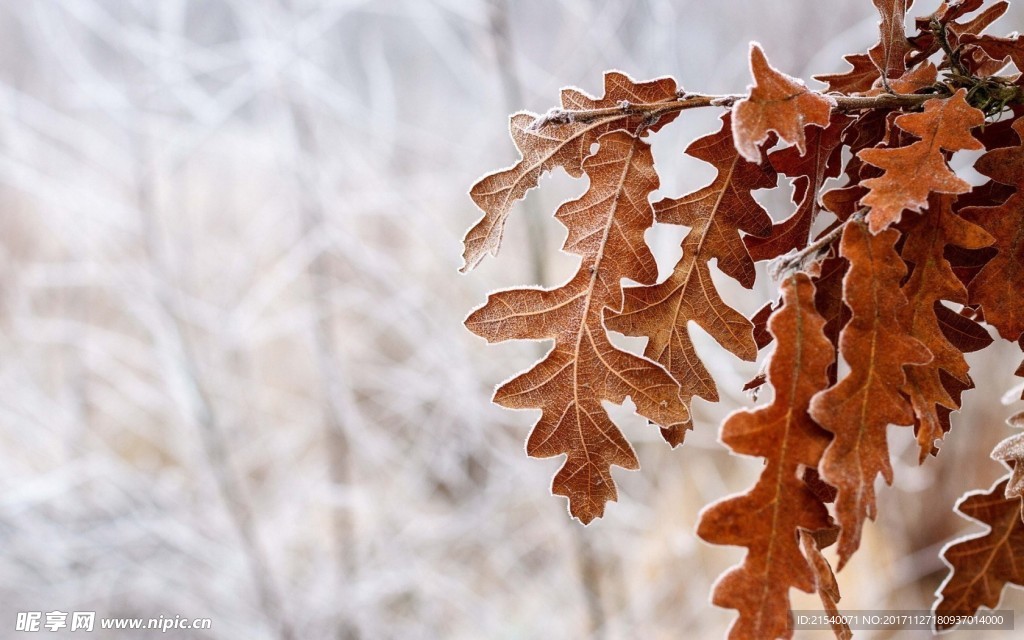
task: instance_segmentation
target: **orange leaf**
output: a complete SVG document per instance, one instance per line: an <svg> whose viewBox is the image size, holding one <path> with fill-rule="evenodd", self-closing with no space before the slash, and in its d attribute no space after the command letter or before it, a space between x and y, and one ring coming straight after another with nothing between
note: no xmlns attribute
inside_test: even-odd
<svg viewBox="0 0 1024 640"><path fill-rule="evenodd" d="M686 150L687 154L713 164L719 172L712 184L680 198L662 200L655 205L658 222L690 226L690 230L684 239L682 257L667 280L654 286L626 288L622 312L609 314L607 328L629 335L649 337L645 355L663 365L680 384L682 397L688 403L694 395L710 400L719 399L714 381L698 357L689 334L688 321L695 321L725 348L744 360L755 360L757 352L750 321L722 301L711 278L709 262L714 259L719 269L748 288L753 287L756 271L740 237L740 231L762 236L770 229L771 219L751 195L751 190L776 186L777 176L767 163L753 164L739 156L732 142L729 114L724 114L720 131L694 141ZM673 446L682 441L686 429L676 429L662 433Z"/></svg>
<svg viewBox="0 0 1024 640"><path fill-rule="evenodd" d="M937 592L938 599L933 608L935 615L972 615L982 606L993 609L998 606L1003 589L1009 583L1024 586L1024 522L1021 517L1021 498L1005 498L1007 478L1003 478L987 491L978 491L966 494L957 504L956 510L968 518L987 526L990 530L983 534L962 538L946 546L941 555L951 570ZM939 631L956 626L952 624L937 625Z"/></svg>
<svg viewBox="0 0 1024 640"><path fill-rule="evenodd" d="M839 490L836 505L839 523L842 527L839 543L840 570L858 547L865 518L875 518L874 480L880 472L890 484L892 476L885 430L889 424L910 425L914 416L911 406L899 391L906 383L903 366L928 362L931 356L925 347L902 329L899 320L907 303L899 285L907 270L893 248L899 234L891 229L874 236L862 222L849 222L845 228L840 247L841 255L849 261L850 267L843 284L844 298L853 315L840 335L840 351L850 368L849 374L833 387L815 396L811 404L811 416L835 436L824 455L819 469L824 480Z"/></svg>
<svg viewBox="0 0 1024 640"><path fill-rule="evenodd" d="M934 356L930 362L906 368L907 381L902 390L910 399L914 409L920 453L919 460L923 461L933 450L935 440L941 438L948 427L948 414L940 415L937 410L939 406L954 410L959 409L959 401L950 395L941 377L944 373L954 377L966 388L973 388L962 346L950 342L941 326L937 308L943 299L958 304L967 304L967 291L944 256L945 247L952 245L967 249L977 249L990 245L994 239L981 228L962 219L951 211L952 196L932 195L927 211L904 225L903 232L906 239L901 255L914 268L902 290L909 302L902 317L903 327L909 335L921 341ZM968 324L974 322L966 318L961 319Z"/></svg>
<svg viewBox="0 0 1024 640"><path fill-rule="evenodd" d="M956 194L970 191L970 184L957 176L950 170L941 151L978 150L984 146L970 134L970 130L984 123L984 115L965 101L966 90L960 89L951 98L928 100L923 112L900 115L894 122L903 130L921 139L905 147L864 149L857 154L861 159L885 171L883 176L864 180L862 184L870 190L861 203L871 208L868 215L871 231L875 233L898 221L903 210L920 211L926 205L929 192Z"/></svg>
<svg viewBox="0 0 1024 640"><path fill-rule="evenodd" d="M1016 191L1002 205L993 207L969 207L960 212L964 218L979 225L994 237L996 253L970 282L968 289L971 305L981 305L986 322L996 327L1002 337L1009 340L1017 340L1024 332L1024 306L1007 302L1018 299L1024 288L1024 180L1024 143L1018 145L989 151L976 162L975 168L981 173L1000 183L1016 187ZM1012 127L1024 142L1024 119L1017 119Z"/></svg>
<svg viewBox="0 0 1024 640"><path fill-rule="evenodd" d="M554 347L535 367L498 387L493 401L513 409L542 408L542 415L527 443L527 453L538 458L567 454L567 460L553 481L552 492L568 497L570 512L585 523L603 514L605 502L618 498L610 466L637 468L635 453L601 406L603 399L619 404L631 396L639 413L665 428L689 421L688 409L679 398L678 385L660 366L643 358L619 350L610 344L603 323L604 310L620 308L622 300L621 278L629 278L642 283L654 283L658 267L644 240L644 231L654 223L648 195L659 186L649 145L623 131L602 135L598 151L582 164L591 181L589 190L577 200L564 203L555 215L569 230L564 249L582 257L581 269L566 285L553 289L513 289L490 294L487 303L467 317L466 327L491 342L512 339L554 339Z"/></svg>
<svg viewBox="0 0 1024 640"><path fill-rule="evenodd" d="M654 124L646 121L647 116L625 113L606 116L587 123L571 123L547 126L539 132L530 128L538 116L528 112L520 112L510 117L510 134L522 158L513 166L484 176L470 190L471 197L484 214L465 235L462 272L471 271L488 253L496 255L501 243L505 221L514 203L535 187L543 174L557 167L562 167L574 178L583 174L583 161L589 155L592 144L604 133L615 130L624 130L634 133L638 130L655 131L676 117L676 113L664 114ZM637 106L675 100L677 88L673 79L664 78L638 84L620 72L606 72L605 77L605 96L599 99L588 96L574 89L565 89L562 93L562 106L568 109L589 109L617 106L624 101Z"/></svg>
<svg viewBox="0 0 1024 640"><path fill-rule="evenodd" d="M828 125L834 101L822 95L812 92L799 80L786 75L770 66L763 51L758 44L752 43L750 49L750 65L754 83L749 89L749 96L737 102L733 107L733 135L736 146L742 156L752 162L760 162L761 156L760 145L767 140L771 131L777 132L782 141L796 145L802 155L806 153L805 126L814 124L824 127Z"/></svg>
<svg viewBox="0 0 1024 640"><path fill-rule="evenodd" d="M813 531L828 528L832 522L823 503L800 477L802 467L816 467L831 437L808 416L807 409L813 395L828 386L826 371L832 360L832 349L822 330L825 322L814 308L814 287L807 274L797 273L783 283L783 306L772 315L768 325L777 345L769 363L768 378L776 393L770 406L733 413L722 426L721 440L739 454L765 457L767 463L756 485L748 493L719 501L702 511L697 534L707 542L748 547L749 551L743 563L724 574L716 584L712 600L717 606L738 609L739 617L730 631L731 638L775 638L792 636L789 596L791 586L811 593L818 588L819 577L801 551L798 534L802 530Z"/></svg>

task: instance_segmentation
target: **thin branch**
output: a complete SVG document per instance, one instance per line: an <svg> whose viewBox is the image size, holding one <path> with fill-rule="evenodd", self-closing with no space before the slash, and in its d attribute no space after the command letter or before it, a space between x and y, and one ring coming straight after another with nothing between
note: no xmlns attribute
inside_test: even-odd
<svg viewBox="0 0 1024 640"><path fill-rule="evenodd" d="M667 114L700 107L729 107L748 96L742 94L710 95L683 93L673 100L649 103L620 102L617 106L588 110L553 109L544 115L537 118L531 125L531 130L538 130L548 126L575 123L589 123L606 118L616 118L633 115L645 115L653 121ZM852 96L814 92L827 97L835 102L834 109L842 112L882 108L887 109L916 107L933 98L947 96L943 93L883 94L875 96ZM1023 98L1018 93L1018 100Z"/></svg>
<svg viewBox="0 0 1024 640"><path fill-rule="evenodd" d="M780 257L771 270L772 279L779 280L783 274L804 268L807 263L817 260L824 252L828 250L835 241L840 238L847 224L861 221L865 218L869 210L868 208L862 208L851 215L848 219L837 225L801 250L785 256Z"/></svg>

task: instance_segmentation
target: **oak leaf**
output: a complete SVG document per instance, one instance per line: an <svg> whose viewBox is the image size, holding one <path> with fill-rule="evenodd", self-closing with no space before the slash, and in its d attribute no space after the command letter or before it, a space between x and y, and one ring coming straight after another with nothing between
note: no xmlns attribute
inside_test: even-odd
<svg viewBox="0 0 1024 640"><path fill-rule="evenodd" d="M1018 35L1011 37L1000 37L989 35L982 35L966 34L959 40L966 46L975 47L983 51L994 60L1003 61L1008 57L1019 71L1024 71L1024 40Z"/></svg>
<svg viewBox="0 0 1024 640"><path fill-rule="evenodd" d="M841 169L841 135L853 119L837 113L826 128L817 127L809 128L807 134L807 153L801 155L797 147L789 147L778 150L769 155L769 161L778 172L794 179L793 202L798 205L796 210L788 219L773 225L768 237L748 236L743 240L751 257L754 261L769 260L795 249L800 249L808 244L811 228L822 208L818 196L825 181L838 176Z"/></svg>
<svg viewBox="0 0 1024 640"><path fill-rule="evenodd" d="M597 152L582 164L591 181L589 189L578 199L564 203L555 215L569 230L564 249L583 258L578 273L563 286L553 289L511 289L490 294L487 303L469 315L465 326L490 342L512 339L554 339L553 349L529 370L498 387L493 401L512 409L542 408L542 414L528 441L527 452L534 457L568 456L552 484L552 492L568 497L570 513L585 523L603 514L605 502L618 498L610 467L638 468L635 453L600 404L605 400L620 404L629 396L633 399L638 413L667 429L689 420L688 408L680 400L677 383L657 364L613 347L602 323L605 311L619 309L622 302L621 278L652 284L657 278L657 265L644 240L644 231L653 224L653 212L647 198L659 185L648 143L618 130L601 136Z"/></svg>
<svg viewBox="0 0 1024 640"><path fill-rule="evenodd" d="M837 377L838 350L840 333L850 319L850 312L842 298L843 281L849 267L848 261L838 256L832 256L823 260L820 266L819 273L814 279L816 289L815 304L819 312L826 321L824 331L834 355L833 361L828 370L828 375L830 386L836 383Z"/></svg>
<svg viewBox="0 0 1024 640"><path fill-rule="evenodd" d="M963 217L981 227L996 239L994 246L996 253L978 272L968 284L970 304L982 306L986 322L994 326L1004 339L1017 340L1024 332L1024 305L1007 303L1016 299L1024 289L1024 190L1024 142L1016 146L996 149L988 152L976 162L975 167L978 172L1000 183L1016 187L1016 191L1001 205L993 207L970 207L960 211ZM1017 119L1012 126L1020 138L1024 141L1024 119Z"/></svg>
<svg viewBox="0 0 1024 640"><path fill-rule="evenodd" d="M942 2L938 10L931 15L916 18L915 23L920 32L910 40L916 50L908 60L908 65L912 66L929 57L940 50L940 43L932 26L933 20L944 28L947 41L952 49L966 43L964 36L979 34L991 24L1005 13L1009 5L1003 0L992 4L979 14L966 22L958 22L960 18L981 8L984 4L984 0L963 0L958 2Z"/></svg>
<svg viewBox="0 0 1024 640"><path fill-rule="evenodd" d="M796 145L801 155L806 153L805 127L812 124L824 127L828 125L834 100L811 91L799 80L782 73L771 66L760 46L752 42L750 49L750 65L754 83L749 89L749 96L737 102L733 107L733 137L737 148L742 156L752 162L759 162L761 158L760 145L767 140L770 132L775 131L783 142Z"/></svg>
<svg viewBox="0 0 1024 640"><path fill-rule="evenodd" d="M1007 482L1004 495L1008 499L1024 497L1024 434L1016 434L1001 441L992 451L991 458L1006 463L1011 470L1011 474ZM1024 429L1024 411L1014 415L1007 420L1008 425L1018 428ZM1024 510L1021 515L1024 517Z"/></svg>
<svg viewBox="0 0 1024 640"><path fill-rule="evenodd" d="M777 346L769 362L768 379L775 391L773 403L761 408L732 413L722 426L721 440L738 454L766 457L766 465L754 487L747 493L720 501L703 510L696 533L710 543L744 546L749 550L742 564L728 571L717 581L713 595L714 605L739 610L739 617L729 632L731 638L775 638L792 636L789 596L791 586L810 593L818 589L819 575L804 556L799 541L800 530L814 531L830 527L831 519L824 504L800 477L801 468L816 467L831 437L808 416L807 409L813 395L828 386L826 371L832 360L832 349L822 330L824 321L814 308L814 287L807 274L797 273L783 283L783 305L769 320L769 328Z"/></svg>
<svg viewBox="0 0 1024 640"><path fill-rule="evenodd" d="M971 615L983 606L993 609L997 607L1005 584L1024 586L1024 522L1021 517L1021 499L1016 497L1008 499L1005 495L1008 478L1003 478L987 491L978 491L967 494L957 503L956 510L968 518L988 526L988 532L960 539L946 546L941 555L951 570L937 591L938 599L933 608L936 616ZM940 631L955 626L952 622L935 626Z"/></svg>
<svg viewBox="0 0 1024 640"><path fill-rule="evenodd" d="M844 228L839 253L851 263L843 284L844 301L853 314L840 335L840 353L849 366L850 372L834 386L816 395L811 402L810 411L816 422L835 435L818 466L823 479L838 490L836 505L838 520L842 528L839 541L840 570L858 547L865 518L875 518L874 480L879 473L891 484L892 473L885 431L889 424L911 425L914 417L911 405L899 391L907 383L903 366L928 362L931 356L926 347L903 330L899 321L907 302L899 286L907 270L893 248L899 233L891 229L874 236L863 223L850 221Z"/></svg>
<svg viewBox="0 0 1024 640"><path fill-rule="evenodd" d="M830 565L820 550L822 546L826 546L813 534L805 530L800 530L800 545L804 555L815 574L817 590L825 612L831 621L833 632L838 640L851 640L853 635L848 623L839 613L837 605L841 597L837 581Z"/></svg>
<svg viewBox="0 0 1024 640"><path fill-rule="evenodd" d="M879 81L869 90L862 93L868 96L875 96L890 92L901 94L912 94L936 84L939 70L929 61L906 71L901 77L888 79L889 91Z"/></svg>
<svg viewBox="0 0 1024 640"><path fill-rule="evenodd" d="M947 165L942 151L978 150L983 148L982 144L971 135L970 130L985 123L983 114L965 101L966 90L960 89L950 98L928 100L923 112L902 115L895 119L897 127L921 139L909 145L892 148L871 148L860 151L858 156L865 161L884 170L883 176L865 180L861 183L870 191L860 202L871 209L868 215L871 231L876 233L898 221L903 210L920 211L926 204L930 192L954 194L970 191L970 184L953 173Z"/></svg>
<svg viewBox="0 0 1024 640"><path fill-rule="evenodd" d="M522 157L514 166L484 176L471 189L470 196L484 214L467 232L464 239L464 264L460 270L464 272L471 270L488 254L496 255L501 243L505 221L514 203L535 187L543 174L560 166L570 175L577 178L583 175L583 161L589 155L592 144L604 133L615 130L638 131L655 131L675 118L678 113L666 113L651 121L649 116L624 110L589 122L576 122L547 126L540 130L532 129L538 114L521 112L511 116L509 126L511 136ZM605 77L605 94L603 98L593 98L575 89L564 89L561 96L562 106L567 109L589 109L620 106L624 103L638 106L675 101L677 94L676 82L669 77L638 83L620 72L606 72Z"/></svg>
<svg viewBox="0 0 1024 640"><path fill-rule="evenodd" d="M981 228L956 215L952 210L952 196L932 195L925 211L902 226L905 239L901 255L914 268L902 290L909 303L905 308L902 319L903 327L909 335L924 343L933 356L932 361L907 368L903 391L910 399L915 415L920 453L919 460L923 461L934 449L934 442L942 437L948 426L948 414L940 415L937 408L941 406L951 410L959 409L959 400L952 397L943 381L943 373L950 375L963 384L961 391L973 387L963 349L948 339L941 325L938 308L943 300L963 305L967 303L967 289L956 276L944 254L946 247L952 245L968 249L978 249L992 244L993 238ZM968 324L974 322L945 309L948 313ZM987 337L987 333L978 326L979 331Z"/></svg>
<svg viewBox="0 0 1024 640"><path fill-rule="evenodd" d="M688 323L693 320L730 352L749 362L756 358L757 348L752 335L752 322L722 301L712 280L709 262L715 260L719 269L748 289L753 286L756 272L739 233L765 235L771 227L771 218L750 194L752 190L776 186L777 175L767 162L750 163L737 153L731 134L730 116L726 113L719 132L695 140L686 150L686 154L710 163L719 170L712 184L679 198L665 199L654 204L658 222L689 226L690 230L682 241L682 257L666 280L654 286L626 288L622 312L609 313L607 328L627 335L650 337L644 355L665 367L679 383L683 399L688 403L694 395L716 402L718 394L714 381L698 356L689 333ZM682 442L686 427L662 432L668 442L674 445Z"/></svg>
<svg viewBox="0 0 1024 640"><path fill-rule="evenodd" d="M851 94L867 91L871 89L875 81L880 77L878 69L868 54L862 53L845 55L844 59L853 67L845 72L830 74L821 74L812 77L817 80L826 83L828 92L837 92Z"/></svg>
<svg viewBox="0 0 1024 640"><path fill-rule="evenodd" d="M880 39L878 43L869 50L869 56L884 78L899 78L906 70L905 56L912 50L905 34L904 22L907 10L912 4L914 0L872 0L879 13L881 18L879 25Z"/></svg>

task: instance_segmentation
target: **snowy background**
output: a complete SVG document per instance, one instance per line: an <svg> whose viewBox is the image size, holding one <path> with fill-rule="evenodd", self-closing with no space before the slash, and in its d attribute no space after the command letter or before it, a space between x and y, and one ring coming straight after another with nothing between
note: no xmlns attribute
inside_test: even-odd
<svg viewBox="0 0 1024 640"><path fill-rule="evenodd" d="M558 171L513 212L503 251L466 277L459 274L462 232L480 215L465 193L478 176L515 160L505 118L516 109L547 110L565 84L600 94L603 69L620 69L641 80L671 74L691 91L736 92L747 87L747 42L758 39L777 68L801 77L844 70L841 54L863 50L878 38L871 2L639 0L262 0L1 0L0 28L0 630L9 638L17 611L94 610L101 616L212 617L213 630L137 637L206 639L627 638L719 637L734 616L707 603L713 578L741 558L742 549L706 546L692 532L701 506L751 485L761 462L729 456L715 440L722 415L753 400L733 390L758 372L701 336L700 348L724 391L720 406L695 401L696 431L675 452L627 409L614 412L639 454L642 472L615 471L621 494L604 519L582 529L547 490L559 460L530 460L522 445L535 416L490 405L492 387L534 361L541 346L523 342L488 347L460 322L494 288L531 283L557 284L574 269L574 259L557 253L565 232L548 214L584 187ZM892 430L897 486L880 491L880 522L866 526L864 547L840 576L844 608L928 608L944 570L937 553L948 539L977 528L948 512L963 491L988 487L1003 469L987 458L1013 408L999 404L1020 355L1001 342L975 362L977 384L941 457L918 468L910 430ZM713 178L710 167L681 157L685 142L714 129L717 112L689 112L654 139L664 195L678 195ZM752 293L721 279L728 301L750 313L771 293L763 276ZM663 269L675 263L681 228L652 233ZM790 214L785 192L762 199L777 218ZM1019 5L995 26L1006 33L1024 25ZM531 266L531 243L549 258L542 270ZM1024 610L1022 592L1012 592L1003 605ZM797 594L796 604L817 609L816 598Z"/></svg>

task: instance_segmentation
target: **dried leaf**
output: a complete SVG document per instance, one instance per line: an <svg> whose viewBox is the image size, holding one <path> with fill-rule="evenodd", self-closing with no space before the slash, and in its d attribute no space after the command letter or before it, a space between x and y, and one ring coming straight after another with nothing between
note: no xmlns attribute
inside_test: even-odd
<svg viewBox="0 0 1024 640"><path fill-rule="evenodd" d="M1007 483L1004 495L1008 499L1024 497L1024 434L1017 434L1004 439L992 451L991 458L1004 462L1012 471ZM1024 429L1024 411L1014 415L1007 420L1007 424L1013 427ZM1022 510L1022 518L1024 518L1024 510Z"/></svg>
<svg viewBox="0 0 1024 640"><path fill-rule="evenodd" d="M900 94L911 94L936 84L939 70L930 61L925 63L906 71L902 76L888 80L889 91ZM872 88L863 94L873 96L890 92L877 81Z"/></svg>
<svg viewBox="0 0 1024 640"><path fill-rule="evenodd" d="M495 255L500 247L506 219L514 203L535 187L543 174L557 167L563 167L573 178L583 175L583 161L589 155L592 144L604 133L615 130L638 131L655 131L676 117L676 113L665 114L652 123L647 121L647 116L625 113L611 115L584 123L573 122L546 127L538 132L530 128L538 116L528 112L520 112L510 117L510 134L522 157L515 165L483 177L472 188L469 194L484 214L465 235L464 242L464 264L460 270L464 272L471 270L489 253ZM568 109L587 109L617 106L624 101L637 106L676 100L677 87L674 80L666 77L638 84L620 72L607 72L605 76L605 96L599 99L590 97L575 89L565 89L562 93L562 106Z"/></svg>
<svg viewBox="0 0 1024 640"><path fill-rule="evenodd" d="M815 75L815 79L828 84L826 91L850 94L865 92L871 89L875 81L880 77L878 68L867 53L847 54L843 59L852 65L851 69L842 73Z"/></svg>
<svg viewBox="0 0 1024 640"><path fill-rule="evenodd" d="M1007 303L1012 300L1017 300L1024 289L1024 181L1024 143L1017 146L990 150L975 163L976 170L1000 183L1016 187L1016 192L999 207L969 207L960 212L963 217L983 228L996 239L994 246L997 252L972 279L968 287L971 305L981 305L986 322L994 326L1004 339L1017 340L1024 332L1024 305ZM1024 142L1024 119L1017 119L1012 127Z"/></svg>
<svg viewBox="0 0 1024 640"><path fill-rule="evenodd" d="M743 563L724 574L716 584L713 595L714 605L739 610L739 617L729 632L731 638L775 638L792 636L789 596L791 586L810 593L818 587L817 575L802 554L798 541L798 531L826 529L832 524L825 506L798 474L803 467L816 467L831 437L809 418L807 408L812 396L827 386L826 370L832 360L832 350L822 331L824 321L814 308L814 288L808 276L797 273L783 283L783 306L773 315L768 325L777 345L769 363L768 376L776 394L770 406L733 413L722 426L721 439L736 453L767 458L765 467L756 485L747 493L722 500L702 511L697 534L707 542L748 547L749 551Z"/></svg>
<svg viewBox="0 0 1024 640"><path fill-rule="evenodd" d="M963 383L963 390L973 386L962 349L947 338L940 324L936 309L942 300L965 305L967 301L967 290L954 273L944 254L946 246L953 245L968 249L977 249L993 243L993 238L981 228L957 216L951 209L951 196L932 195L927 211L902 225L905 241L902 251L902 258L914 267L902 290L909 303L904 312L902 322L907 334L922 342L934 356L930 362L907 368L903 391L910 398L916 418L917 435L920 448L919 460L923 461L934 449L934 442L942 437L948 427L936 408L941 406L953 410L959 409L959 401L951 396L943 382L941 374L945 372ZM958 316L965 324L974 322Z"/></svg>
<svg viewBox="0 0 1024 640"><path fill-rule="evenodd" d="M837 605L841 597L835 576L827 560L821 552L815 536L805 530L800 530L800 543L803 554L814 571L818 593L825 612L833 620L832 627L835 636L840 640L849 640L853 639L853 634L847 622L840 617Z"/></svg>
<svg viewBox="0 0 1024 640"><path fill-rule="evenodd" d="M1000 61L1010 58L1019 71L1024 71L1024 40L1018 35L1011 37L1000 37L989 35L980 35L966 34L959 39L963 45L976 47L984 52L993 59Z"/></svg>
<svg viewBox="0 0 1024 640"><path fill-rule="evenodd" d="M554 347L535 367L498 387L493 401L513 409L541 408L543 412L527 443L527 453L538 458L567 454L567 460L554 479L552 492L568 497L570 512L585 523L603 514L605 502L616 499L617 493L611 474L611 465L633 468L639 466L631 447L600 406L603 400L621 404L628 395L635 402L638 413L667 429L689 420L688 410L680 399L676 383L659 365L611 346L602 321L605 310L619 309L622 299L621 278L629 278L642 283L653 283L658 275L655 261L644 241L644 231L654 223L648 196L659 185L648 144L624 132L613 132L600 137L598 151L582 164L591 181L589 190L580 198L563 204L555 215L569 230L564 249L583 258L579 272L566 284L555 289L513 289L490 294L487 303L467 317L466 327L491 342L512 339L554 339Z"/></svg>
<svg viewBox="0 0 1024 640"><path fill-rule="evenodd" d="M752 43L750 49L750 65L754 83L749 88L749 96L737 102L733 107L733 137L737 148L743 157L752 162L760 162L761 156L760 145L767 140L770 132L775 131L783 142L796 145L801 155L806 154L805 127L814 124L824 127L828 125L834 101L822 95L812 92L799 80L786 75L770 66L764 53L758 44Z"/></svg>
<svg viewBox="0 0 1024 640"><path fill-rule="evenodd" d="M838 489L837 514L842 530L839 542L840 570L858 547L865 518L875 519L874 481L879 472L891 485L892 475L885 430L889 424L911 425L914 417L912 407L899 391L907 383L903 366L928 362L931 357L927 349L902 329L899 320L908 302L898 287L907 270L893 248L899 233L892 229L873 236L863 223L849 222L844 230L840 250L851 266L844 280L844 298L853 315L840 336L840 351L851 371L835 386L815 396L811 404L811 417L835 436L824 455L819 470L824 480Z"/></svg>
<svg viewBox="0 0 1024 640"><path fill-rule="evenodd" d="M981 143L971 135L970 130L984 123L984 115L965 101L966 90L960 89L951 98L928 100L923 112L900 115L895 121L897 126L921 139L908 146L864 149L857 154L863 160L886 171L883 176L864 180L862 184L869 189L869 194L862 199L863 204L871 208L868 217L872 233L876 233L898 221L903 210L920 211L926 204L930 192L954 194L970 191L970 184L957 176L949 169L941 151L977 150L983 148Z"/></svg>
<svg viewBox="0 0 1024 640"><path fill-rule="evenodd" d="M610 313L606 322L608 328L627 335L649 337L645 356L662 364L678 382L685 403L695 395L715 402L719 398L714 381L698 357L689 333L688 322L695 321L725 348L742 359L751 361L756 358L757 348L753 338L751 322L721 299L712 280L709 262L715 260L719 269L747 288L752 287L757 274L744 246L739 232L763 235L770 229L771 219L750 194L751 190L775 186L778 177L767 163L749 163L740 156L733 145L729 114L724 114L719 132L694 141L686 150L687 155L712 163L719 171L712 184L680 198L663 200L654 205L658 222L685 225L691 228L682 242L682 256L671 275L663 282L651 287L630 287L625 290L625 301L621 313ZM662 431L667 440L674 445L682 441L685 429Z"/></svg>
<svg viewBox="0 0 1024 640"><path fill-rule="evenodd" d="M957 504L956 510L968 518L985 525L990 529L986 533L962 538L947 545L941 555L951 570L935 594L939 597L932 610L937 616L972 615L982 606L992 609L997 607L1006 583L1024 586L1024 524L1021 517L1021 498L1005 498L1007 478L1003 478L987 491L968 492ZM953 628L953 624L937 625L937 631Z"/></svg>
<svg viewBox="0 0 1024 640"><path fill-rule="evenodd" d="M920 33L910 40L917 51L910 56L908 64L912 66L924 60L940 50L940 44L932 30L931 23L933 18L946 29L946 36L951 47L955 48L964 43L962 37L969 34L979 34L993 22L1004 14L1008 7L1008 3L1002 0L994 3L977 16L965 23L959 23L958 19L981 8L984 0L962 0L964 1L949 3L944 1L933 15L916 18L915 22Z"/></svg>
<svg viewBox="0 0 1024 640"><path fill-rule="evenodd" d="M906 70L905 57L912 49L906 37L904 23L907 9L911 6L914 0L872 0L882 19L879 24L880 42L869 50L869 56L883 76L887 78L897 78L903 75Z"/></svg>
<svg viewBox="0 0 1024 640"><path fill-rule="evenodd" d="M850 313L842 298L843 280L848 270L849 262L837 256L827 258L822 262L819 275L814 278L816 289L815 305L819 312L826 321L824 332L830 343L834 356L828 371L828 375L830 386L836 382L839 338L841 332L849 320Z"/></svg>
<svg viewBox="0 0 1024 640"><path fill-rule="evenodd" d="M768 260L784 254L791 250L800 249L807 245L811 228L821 209L818 197L825 180L839 176L841 166L841 137L844 130L853 120L848 116L836 114L826 128L814 127L807 130L808 153L801 155L796 147L788 147L771 153L768 160L779 173L795 178L793 200L798 205L795 213L785 220L773 226L767 237L747 236L744 241L751 258L756 261Z"/></svg>

